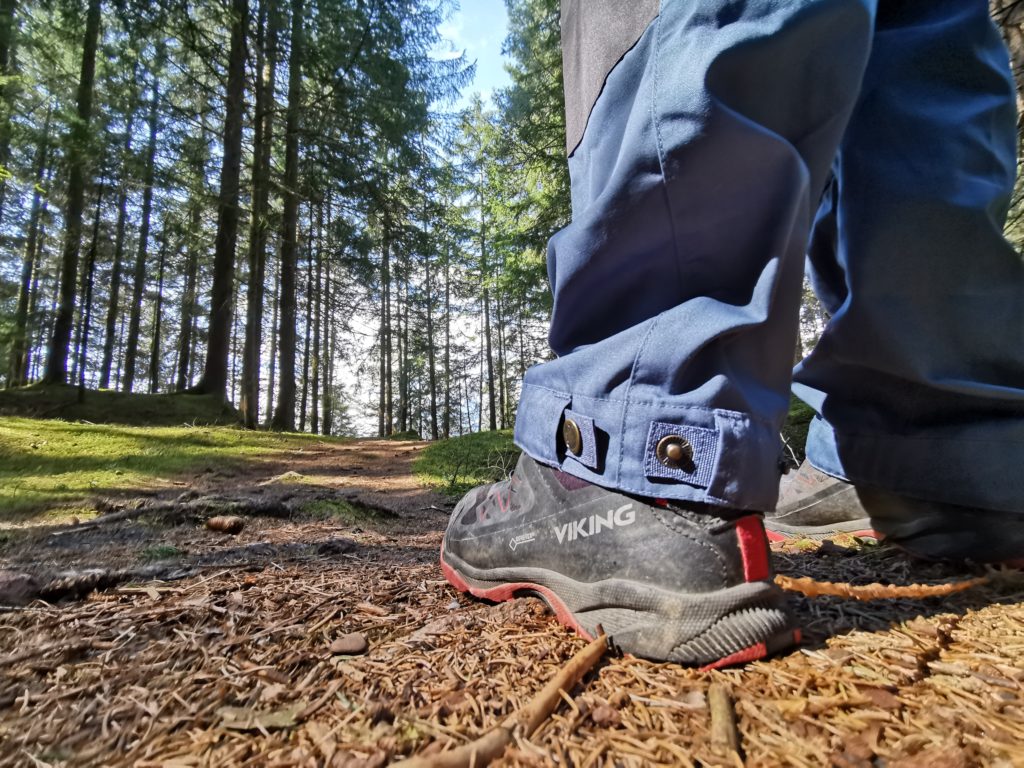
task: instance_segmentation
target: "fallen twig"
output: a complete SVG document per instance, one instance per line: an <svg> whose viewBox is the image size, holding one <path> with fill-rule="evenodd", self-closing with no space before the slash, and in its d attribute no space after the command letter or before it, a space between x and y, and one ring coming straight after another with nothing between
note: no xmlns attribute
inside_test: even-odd
<svg viewBox="0 0 1024 768"><path fill-rule="evenodd" d="M730 691L727 685L720 683L712 683L709 688L707 695L708 705L710 712L710 738L712 749L720 752L731 753L739 756L740 750L740 741L736 722L734 705Z"/></svg>
<svg viewBox="0 0 1024 768"><path fill-rule="evenodd" d="M413 757L395 764L396 768L480 768L501 755L512 741L517 730L524 738L529 738L556 708L561 700L562 692L570 690L587 674L604 655L608 647L607 636L602 632L598 637L574 656L561 670L530 702L526 707L512 714L499 724L474 741L445 753L423 757Z"/></svg>
<svg viewBox="0 0 1024 768"><path fill-rule="evenodd" d="M963 581L934 585L915 584L911 585L885 585L878 583L863 585L856 585L819 581L809 578L796 578L777 575L774 582L784 590L797 592L808 597L835 596L864 601L883 599L916 599L949 595L990 583L990 579L987 575Z"/></svg>

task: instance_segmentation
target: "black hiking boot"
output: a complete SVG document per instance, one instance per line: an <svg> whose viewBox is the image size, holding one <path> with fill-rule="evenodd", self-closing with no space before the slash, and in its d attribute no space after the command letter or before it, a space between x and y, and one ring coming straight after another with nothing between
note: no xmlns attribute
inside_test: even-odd
<svg viewBox="0 0 1024 768"><path fill-rule="evenodd" d="M1024 508L1018 514L918 499L867 486L857 486L821 472L805 461L798 470L783 477L777 510L764 516L768 539L775 541L798 537L824 539L843 533L886 540L920 557L935 560L969 560L981 563L1001 563L1020 566L1024 561Z"/></svg>
<svg viewBox="0 0 1024 768"><path fill-rule="evenodd" d="M491 601L505 601L527 593L541 596L561 622L587 637L595 636L599 624L622 651L651 659L717 667L763 657L798 640L779 589L773 584L770 557L760 515L709 507L644 500L599 487L542 465L523 453L511 479L470 491L453 512L442 546L441 565L447 580L458 589Z"/></svg>

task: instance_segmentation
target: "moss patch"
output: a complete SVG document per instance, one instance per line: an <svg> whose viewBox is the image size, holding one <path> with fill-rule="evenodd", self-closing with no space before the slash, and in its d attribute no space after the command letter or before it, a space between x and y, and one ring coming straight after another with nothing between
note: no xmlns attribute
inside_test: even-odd
<svg viewBox="0 0 1024 768"><path fill-rule="evenodd" d="M332 520L352 525L386 521L395 517L381 510L371 509L344 499L320 499L305 504L301 509L302 513L316 519L325 520Z"/></svg>
<svg viewBox="0 0 1024 768"><path fill-rule="evenodd" d="M111 424L166 426L197 425L239 425L238 412L217 396L175 393L154 395L103 390L86 390L81 397L78 388L70 385L35 385L0 391L0 416L20 416Z"/></svg>
<svg viewBox="0 0 1024 768"><path fill-rule="evenodd" d="M320 436L249 431L231 427L133 427L0 417L0 524L26 522L49 512L67 514L69 509L87 510L88 500L115 491L161 487L173 480L186 480L206 471L221 471L272 458L283 451L296 450L330 438Z"/></svg>

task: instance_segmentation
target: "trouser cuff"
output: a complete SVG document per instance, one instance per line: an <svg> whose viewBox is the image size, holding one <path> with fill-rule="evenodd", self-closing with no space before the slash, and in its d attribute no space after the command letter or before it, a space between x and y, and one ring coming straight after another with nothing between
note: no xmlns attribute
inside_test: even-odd
<svg viewBox="0 0 1024 768"><path fill-rule="evenodd" d="M807 438L807 457L817 469L852 483L875 487L915 498L998 511L1023 512L1024 478L1018 457L1024 456L1024 421L1010 419L967 425L956 425L929 430L926 434L905 435L891 434L841 434L819 416L812 421Z"/></svg>
<svg viewBox="0 0 1024 768"><path fill-rule="evenodd" d="M701 502L741 509L764 511L773 509L778 495L780 443L777 430L767 422L739 412L688 405L668 405L590 397L524 383L515 428L515 443L537 460L595 484L642 496Z"/></svg>

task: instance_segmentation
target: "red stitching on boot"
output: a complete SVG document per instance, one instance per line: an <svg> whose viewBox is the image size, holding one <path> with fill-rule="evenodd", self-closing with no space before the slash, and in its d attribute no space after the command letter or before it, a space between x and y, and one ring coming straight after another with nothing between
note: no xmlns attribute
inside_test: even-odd
<svg viewBox="0 0 1024 768"><path fill-rule="evenodd" d="M762 519L758 516L752 515L741 518L736 524L736 531L744 569L744 577L747 582L754 582L768 579L770 574L769 551Z"/></svg>

